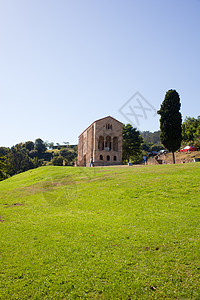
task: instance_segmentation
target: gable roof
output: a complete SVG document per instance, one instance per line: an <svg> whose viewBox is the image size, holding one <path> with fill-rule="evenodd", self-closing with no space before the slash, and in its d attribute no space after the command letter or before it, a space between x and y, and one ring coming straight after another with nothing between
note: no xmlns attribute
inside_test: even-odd
<svg viewBox="0 0 200 300"><path fill-rule="evenodd" d="M95 123L99 121L101 121L105 119L110 118L119 123L123 125L123 123L110 116L109 116L96 120L85 129L78 137L79 137L90 127Z"/></svg>

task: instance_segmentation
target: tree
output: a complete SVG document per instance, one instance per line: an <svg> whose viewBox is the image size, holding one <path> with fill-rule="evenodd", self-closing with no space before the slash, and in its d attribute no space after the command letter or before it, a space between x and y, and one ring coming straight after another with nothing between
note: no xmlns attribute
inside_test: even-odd
<svg viewBox="0 0 200 300"><path fill-rule="evenodd" d="M185 141L187 143L192 143L196 142L196 140L199 136L200 121L200 117L196 118L186 117L182 125L182 135L183 141Z"/></svg>
<svg viewBox="0 0 200 300"><path fill-rule="evenodd" d="M173 163L175 163L175 157L174 152L179 149L181 145L182 135L182 117L180 111L179 111L181 106L179 94L174 90L170 90L166 93L164 101L162 102L160 110L157 113L161 116L160 119L160 124L161 136L160 134L161 141L165 148L170 152L172 152L173 158Z"/></svg>
<svg viewBox="0 0 200 300"><path fill-rule="evenodd" d="M51 161L51 164L55 166L63 166L63 164L64 158L61 156L54 156Z"/></svg>
<svg viewBox="0 0 200 300"><path fill-rule="evenodd" d="M38 150L39 155L40 154L46 151L47 149L47 148L44 141L41 139L39 138L35 140L35 150Z"/></svg>
<svg viewBox="0 0 200 300"><path fill-rule="evenodd" d="M48 144L48 148L51 149L53 149L54 145L54 143L53 142L49 142Z"/></svg>
<svg viewBox="0 0 200 300"><path fill-rule="evenodd" d="M25 148L21 148L21 147L18 143L18 145L12 147L9 152L8 155L8 164L9 162L8 168L8 172L12 177L12 175L26 171L35 167L32 160L31 159L28 155L27 151Z"/></svg>
<svg viewBox="0 0 200 300"><path fill-rule="evenodd" d="M6 179L8 177L7 172L7 162L6 164L7 157L0 154L0 181Z"/></svg>
<svg viewBox="0 0 200 300"><path fill-rule="evenodd" d="M77 153L74 149L70 149L62 148L60 151L60 155L71 165L73 165L74 160L77 159Z"/></svg>
<svg viewBox="0 0 200 300"><path fill-rule="evenodd" d="M28 154L30 156L28 157L35 158L37 157L38 159L38 150L31 150L31 152L30 150Z"/></svg>
<svg viewBox="0 0 200 300"><path fill-rule="evenodd" d="M127 124L126 126L124 123L123 128L123 162L126 162L132 159L136 161L140 156L142 152L141 151L141 147L143 140L139 132L136 128L133 128L131 124Z"/></svg>
<svg viewBox="0 0 200 300"><path fill-rule="evenodd" d="M34 148L34 143L32 141L29 141L25 142L25 148L30 151L32 151Z"/></svg>
<svg viewBox="0 0 200 300"><path fill-rule="evenodd" d="M5 156L7 156L9 151L9 148L5 147L0 147L0 155Z"/></svg>

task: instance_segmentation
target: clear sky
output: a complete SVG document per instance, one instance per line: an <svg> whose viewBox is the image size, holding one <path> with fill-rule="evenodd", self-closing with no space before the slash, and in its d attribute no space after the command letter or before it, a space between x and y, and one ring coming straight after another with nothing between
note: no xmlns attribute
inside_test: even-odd
<svg viewBox="0 0 200 300"><path fill-rule="evenodd" d="M181 99L183 120L186 116L197 117L200 113L200 0L28 0L0 0L0 146L11 146L19 142L41 138L45 141L77 143L79 134L95 120L110 115L124 123L131 121L141 130L159 131L159 116L155 116L155 111L159 109L167 90L176 89ZM146 109L143 115L139 113L140 106ZM139 115L139 122L135 119L133 113Z"/></svg>

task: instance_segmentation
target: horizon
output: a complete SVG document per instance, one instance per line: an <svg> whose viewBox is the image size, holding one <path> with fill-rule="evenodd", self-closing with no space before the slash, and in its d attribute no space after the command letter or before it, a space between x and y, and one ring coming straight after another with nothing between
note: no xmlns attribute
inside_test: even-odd
<svg viewBox="0 0 200 300"><path fill-rule="evenodd" d="M22 143L23 144L30 141L35 143L35 140L41 138L39 137L38 137L34 140L31 140L29 139L25 141L21 141L15 144L9 145L11 146L0 145L0 149L1 147L10 148L14 146L18 145ZM60 147L61 145L61 147L65 146L63 147L72 146L77 146L78 144L79 143L75 144L65 144L65 142L59 143L59 145L56 144L59 142L54 141L56 142L52 142L54 143L54 147ZM144 131L146 130L140 132L140 134L141 134L145 132L149 132L150 134L153 133L160 131L161 130L152 131L154 132L148 131ZM43 140L43 142L48 143L46 142L50 143L53 141L51 141Z"/></svg>
<svg viewBox="0 0 200 300"><path fill-rule="evenodd" d="M54 141L60 143L66 141L72 144L77 144L79 134L95 120L109 115L123 123L130 123L140 131L158 131L160 127L159 117L156 113L165 97L165 93L170 89L174 89L180 94L182 119L189 117L197 118L200 110L199 74L200 64L199 58L200 48L199 30L200 26L200 0L172 0L166 1L152 0L102 1L80 1L60 0L56 2L52 0L16 1L12 0L8 1L2 0L0 6L0 35L1 39L0 60L1 71L0 80L1 117L0 122L1 129L0 144L9 147L23 141L34 140L39 137L43 140Z"/></svg>

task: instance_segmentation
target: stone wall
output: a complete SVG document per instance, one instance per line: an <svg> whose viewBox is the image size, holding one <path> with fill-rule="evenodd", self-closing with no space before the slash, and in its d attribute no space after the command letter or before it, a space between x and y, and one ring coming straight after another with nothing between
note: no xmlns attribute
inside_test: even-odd
<svg viewBox="0 0 200 300"><path fill-rule="evenodd" d="M122 136L123 124L111 117L108 117L98 120L93 123L79 136L78 153L78 166L89 166L91 157L92 157L95 166L114 165L118 165L122 164Z"/></svg>

